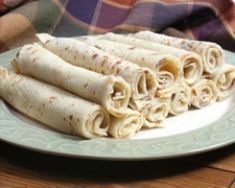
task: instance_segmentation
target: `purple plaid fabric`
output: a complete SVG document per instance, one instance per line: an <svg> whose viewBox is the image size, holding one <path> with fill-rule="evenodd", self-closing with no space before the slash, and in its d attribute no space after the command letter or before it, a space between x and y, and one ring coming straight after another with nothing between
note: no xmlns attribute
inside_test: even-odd
<svg viewBox="0 0 235 188"><path fill-rule="evenodd" d="M100 33L104 33L109 31L118 32L135 32L141 30L151 30L157 32L161 32L169 28L174 28L184 33L190 37L199 40L212 41L218 43L224 48L235 52L235 5L232 0L183 1L181 0L112 0L55 0L53 1L39 0L30 2L15 9L2 16L1 20L10 15L22 16L28 21L35 32L47 32L59 36L73 36ZM1 51L7 50L9 44L2 37L0 29L0 41ZM16 30L16 36L19 35ZM0 4L4 4L2 0Z"/></svg>

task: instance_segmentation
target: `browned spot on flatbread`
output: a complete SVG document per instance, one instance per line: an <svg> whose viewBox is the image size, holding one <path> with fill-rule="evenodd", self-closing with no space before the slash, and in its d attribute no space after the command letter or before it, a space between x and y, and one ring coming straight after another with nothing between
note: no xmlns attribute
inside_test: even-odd
<svg viewBox="0 0 235 188"><path fill-rule="evenodd" d="M73 119L73 115L70 115L69 118L71 121Z"/></svg>
<svg viewBox="0 0 235 188"><path fill-rule="evenodd" d="M96 93L96 91L93 91L92 94L95 95Z"/></svg>
<svg viewBox="0 0 235 188"><path fill-rule="evenodd" d="M51 103L56 99L58 98L55 96L50 96L49 99L49 103Z"/></svg>
<svg viewBox="0 0 235 188"><path fill-rule="evenodd" d="M53 99L51 100L56 99L58 98L55 96L50 96L49 99Z"/></svg>
<svg viewBox="0 0 235 188"><path fill-rule="evenodd" d="M114 69L116 65L117 64L115 64L111 66L111 69Z"/></svg>
<svg viewBox="0 0 235 188"><path fill-rule="evenodd" d="M136 48L137 47L133 46L127 49L132 50Z"/></svg>
<svg viewBox="0 0 235 188"><path fill-rule="evenodd" d="M66 52L69 48L70 47L65 47L64 49Z"/></svg>
<svg viewBox="0 0 235 188"><path fill-rule="evenodd" d="M127 70L131 67L128 66L123 70Z"/></svg>
<svg viewBox="0 0 235 188"><path fill-rule="evenodd" d="M117 61L115 64L117 65L122 63L122 61Z"/></svg>
<svg viewBox="0 0 235 188"><path fill-rule="evenodd" d="M84 84L83 88L84 87L85 88L87 88L88 84L89 83Z"/></svg>
<svg viewBox="0 0 235 188"><path fill-rule="evenodd" d="M116 73L119 74L120 73L120 69L118 68L117 67Z"/></svg>
<svg viewBox="0 0 235 188"><path fill-rule="evenodd" d="M101 62L101 66L104 66L107 62L107 60L105 59Z"/></svg>
<svg viewBox="0 0 235 188"><path fill-rule="evenodd" d="M191 90L192 96L196 96L197 94L195 90L193 88L192 92Z"/></svg>
<svg viewBox="0 0 235 188"><path fill-rule="evenodd" d="M101 47L97 45L93 46L99 49L101 49Z"/></svg>
<svg viewBox="0 0 235 188"><path fill-rule="evenodd" d="M96 52L94 55L93 53L92 59L96 59L98 55Z"/></svg>
<svg viewBox="0 0 235 188"><path fill-rule="evenodd" d="M193 48L193 45L192 44L188 44L189 49L190 48Z"/></svg>
<svg viewBox="0 0 235 188"><path fill-rule="evenodd" d="M31 45L30 47L26 48L26 51L28 51L32 49Z"/></svg>

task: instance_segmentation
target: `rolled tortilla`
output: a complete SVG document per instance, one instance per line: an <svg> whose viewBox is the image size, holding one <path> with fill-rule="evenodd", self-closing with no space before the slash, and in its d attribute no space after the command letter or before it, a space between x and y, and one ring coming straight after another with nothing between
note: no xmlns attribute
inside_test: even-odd
<svg viewBox="0 0 235 188"><path fill-rule="evenodd" d="M202 75L203 71L203 66L202 61L200 55L196 54L196 53L177 48L150 41L140 39L129 36L111 33L106 33L108 34L103 35L100 38L118 42L128 44L135 46L140 47L147 49L152 50L160 54L169 54L175 56L180 59L181 64L182 62L183 72L183 76L186 83L191 85L192 84L199 80Z"/></svg>
<svg viewBox="0 0 235 188"><path fill-rule="evenodd" d="M218 95L217 100L220 101L224 100L226 98L232 94L235 90L235 66L228 64L224 64L224 65L219 73L212 78L214 81L216 85L218 91Z"/></svg>
<svg viewBox="0 0 235 188"><path fill-rule="evenodd" d="M142 31L133 35L134 37L145 40L160 43L166 45L171 46L189 51L195 52L201 56L204 68L204 72L208 74L216 74L222 66L224 61L224 54L223 50L220 46L215 43L209 42L200 41L185 39L167 36L166 35L154 33L150 31Z"/></svg>
<svg viewBox="0 0 235 188"><path fill-rule="evenodd" d="M104 75L82 68L71 65L67 63L62 59L51 52L45 49L38 45L24 45L18 53L15 59L12 63L15 71L27 75L34 77L38 79L57 86L61 88L71 92L79 96L94 102L102 105L106 108L108 112L115 116L119 117L125 115L127 112L127 106L129 102L130 96L130 87L128 83L124 81L121 77L116 77L112 75Z"/></svg>
<svg viewBox="0 0 235 188"><path fill-rule="evenodd" d="M155 99L143 101L135 101L135 103L132 103L130 104L131 108L135 110L140 112L142 117L143 117L143 128L149 128L162 127L164 126L164 122L168 114L169 110L169 104L168 100L164 100L157 98L155 98Z"/></svg>
<svg viewBox="0 0 235 188"><path fill-rule="evenodd" d="M200 108L204 107L215 102L217 98L217 89L215 84L212 80L206 79L201 79L192 86L191 87L191 105L195 107Z"/></svg>
<svg viewBox="0 0 235 188"><path fill-rule="evenodd" d="M130 61L143 67L148 67L155 72L158 84L157 96L162 98L166 98L170 97L173 92L178 84L179 81L182 77L182 67L180 63L179 59L171 55L165 54L160 54L154 51L142 48L136 47L132 45L100 39L99 40L92 38L85 40L85 42L98 48L106 52L119 57L126 60Z"/></svg>
<svg viewBox="0 0 235 188"><path fill-rule="evenodd" d="M143 116L144 123L143 128L150 128L163 127L165 126L164 123L167 116L169 112L169 103L167 100L153 99L141 110L141 113Z"/></svg>
<svg viewBox="0 0 235 188"><path fill-rule="evenodd" d="M66 133L71 134L82 136L88 138L100 137L107 136L107 132L109 127L110 122L108 113L104 110L101 106L78 97L60 89L29 77L18 74L13 73L9 73L6 69L0 67L0 94L3 99L16 109L24 114L49 126L58 130Z"/></svg>
<svg viewBox="0 0 235 188"><path fill-rule="evenodd" d="M122 77L130 84L131 88L131 96L134 100L139 99L148 98L154 97L157 88L157 84L156 79L154 73L150 69L136 65L130 62L106 53L99 49L88 45L83 42L79 41L75 39L67 38L58 38L50 37L46 41L43 34L37 35L42 42L44 47L61 57L63 59L71 64L78 66L100 73L107 75L111 74L118 75Z"/></svg>
<svg viewBox="0 0 235 188"><path fill-rule="evenodd" d="M172 95L170 101L170 108L169 113L173 115L177 115L187 111L189 109L191 96L191 89L185 82L181 82L181 83L177 89Z"/></svg>
<svg viewBox="0 0 235 188"><path fill-rule="evenodd" d="M110 127L108 131L111 136L117 139L124 139L131 138L138 133L141 128L143 124L143 121L142 116L138 115L140 114L138 113L134 114L130 114L120 118L115 118L117 117L111 118L111 122Z"/></svg>

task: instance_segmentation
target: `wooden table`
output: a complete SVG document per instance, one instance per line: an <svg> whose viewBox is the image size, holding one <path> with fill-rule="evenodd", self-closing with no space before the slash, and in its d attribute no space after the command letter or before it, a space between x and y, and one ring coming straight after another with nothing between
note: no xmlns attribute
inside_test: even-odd
<svg viewBox="0 0 235 188"><path fill-rule="evenodd" d="M106 161L100 161L80 159L69 158L49 155L36 152L30 151L0 142L0 188L45 188L49 187L58 188L66 187L71 188L90 188L94 187L99 188L114 188L129 187L140 188L144 187L149 188L157 187L162 188L197 188L218 187L235 188L235 144L229 146L225 148L202 154L188 157L174 159L162 160L122 162Z"/></svg>

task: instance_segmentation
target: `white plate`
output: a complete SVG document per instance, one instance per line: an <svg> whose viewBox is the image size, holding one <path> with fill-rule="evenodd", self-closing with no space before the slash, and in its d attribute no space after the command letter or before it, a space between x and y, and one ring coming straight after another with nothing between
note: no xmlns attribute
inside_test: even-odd
<svg viewBox="0 0 235 188"><path fill-rule="evenodd" d="M0 140L29 149L59 155L86 158L113 160L137 160L158 159L182 156L203 152L222 147L229 144L235 143L235 94L224 101L219 102L199 110L193 110L175 117L171 117L166 120L166 127L162 128L142 131L137 134L133 139L129 140L98 139L86 140L54 131L47 127L28 118L17 112L0 100ZM2 66L10 69L9 61L15 56L17 50L13 50L0 55L0 61ZM235 63L235 54L226 51L226 63Z"/></svg>

